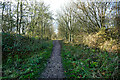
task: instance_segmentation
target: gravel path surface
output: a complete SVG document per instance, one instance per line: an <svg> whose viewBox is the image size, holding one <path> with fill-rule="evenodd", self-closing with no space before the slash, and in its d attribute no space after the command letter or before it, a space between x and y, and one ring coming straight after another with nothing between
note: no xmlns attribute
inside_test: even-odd
<svg viewBox="0 0 120 80"><path fill-rule="evenodd" d="M46 68L41 75L41 78L64 78L64 76L65 78L64 73L61 61L61 54L60 56L61 47L60 42L58 40L54 40L53 43L54 47L53 45L53 49L51 57L49 60Z"/></svg>

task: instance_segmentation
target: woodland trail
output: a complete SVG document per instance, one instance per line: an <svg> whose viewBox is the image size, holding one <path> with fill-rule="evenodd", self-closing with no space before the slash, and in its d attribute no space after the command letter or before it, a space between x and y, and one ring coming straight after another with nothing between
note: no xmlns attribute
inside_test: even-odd
<svg viewBox="0 0 120 80"><path fill-rule="evenodd" d="M60 42L59 40L54 40L53 43L54 47L53 45L53 49L52 54L49 60L46 68L41 75L41 78L64 78L65 76L64 75L64 71L62 66L61 57L61 53L60 55L61 51L61 47Z"/></svg>

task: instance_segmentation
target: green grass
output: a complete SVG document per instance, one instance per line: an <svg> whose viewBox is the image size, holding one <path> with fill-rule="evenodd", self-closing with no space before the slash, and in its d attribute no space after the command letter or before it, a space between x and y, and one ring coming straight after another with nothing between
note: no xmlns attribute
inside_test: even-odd
<svg viewBox="0 0 120 80"><path fill-rule="evenodd" d="M117 53L113 53L103 52L98 49L89 48L89 47L81 45L64 44L63 44L61 53L63 66L64 67L64 71L67 78L110 78L117 77L119 75L118 66L119 57L118 57Z"/></svg>
<svg viewBox="0 0 120 80"><path fill-rule="evenodd" d="M51 45L47 48L42 50L40 50L36 52L31 53L22 57L23 58L18 58L18 55L15 55L15 56L13 59L12 56L9 56L6 63L3 63L3 73L4 71L3 79L10 78L24 79L25 78L39 78L41 73L44 69L46 65L47 61L51 54L52 50L52 41L51 41L47 44Z"/></svg>
<svg viewBox="0 0 120 80"><path fill-rule="evenodd" d="M52 41L48 40L50 41L45 41L33 38L31 38L19 35L6 33L3 33L2 36L3 37L2 40L3 41L2 44L2 69L3 73L2 78L4 79L13 78L17 79L32 78L39 78L41 73L45 69L48 58L49 59L52 52L52 50L53 46Z"/></svg>

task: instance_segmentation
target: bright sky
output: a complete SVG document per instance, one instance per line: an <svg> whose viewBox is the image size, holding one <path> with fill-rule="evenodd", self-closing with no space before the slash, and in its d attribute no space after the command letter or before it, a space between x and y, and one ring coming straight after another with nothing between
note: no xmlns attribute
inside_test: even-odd
<svg viewBox="0 0 120 80"><path fill-rule="evenodd" d="M52 17L57 18L55 16L59 10L60 11L63 7L63 6L67 4L70 0L42 0L48 5L50 5L50 10L53 12L54 16ZM58 33L57 24L54 20L54 25L53 25L56 33Z"/></svg>
<svg viewBox="0 0 120 80"><path fill-rule="evenodd" d="M56 11L61 9L62 7L63 6L69 1L71 0L43 0L45 3L50 5L50 8L53 12L54 13L56 14Z"/></svg>

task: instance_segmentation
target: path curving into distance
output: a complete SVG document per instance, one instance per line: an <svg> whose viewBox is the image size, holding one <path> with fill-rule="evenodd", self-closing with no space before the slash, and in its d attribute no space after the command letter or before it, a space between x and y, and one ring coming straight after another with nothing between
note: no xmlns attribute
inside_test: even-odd
<svg viewBox="0 0 120 80"><path fill-rule="evenodd" d="M41 75L41 78L65 78L64 73L64 71L62 66L61 57L61 53L60 55L61 51L61 47L60 42L59 40L54 40L53 43L53 49L52 54L49 60L46 68Z"/></svg>

